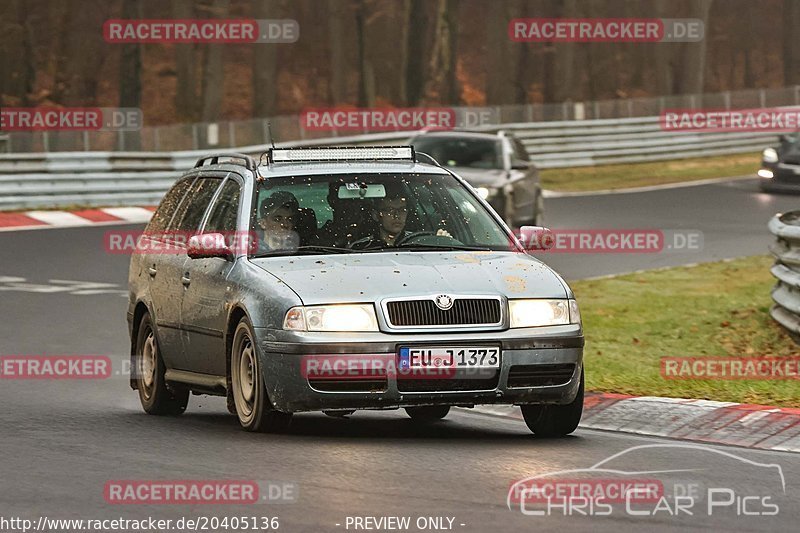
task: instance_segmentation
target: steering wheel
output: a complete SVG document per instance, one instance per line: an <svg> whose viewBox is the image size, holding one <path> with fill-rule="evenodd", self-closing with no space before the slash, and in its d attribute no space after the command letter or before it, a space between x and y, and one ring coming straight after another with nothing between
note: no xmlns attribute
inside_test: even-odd
<svg viewBox="0 0 800 533"><path fill-rule="evenodd" d="M418 232L413 232L400 238L395 240L394 246L398 246L413 239L424 236L437 236L437 232L433 231L416 231Z"/></svg>
<svg viewBox="0 0 800 533"><path fill-rule="evenodd" d="M350 243L347 247L348 249L359 250L363 250L368 249L377 242L376 239L371 236L367 236Z"/></svg>

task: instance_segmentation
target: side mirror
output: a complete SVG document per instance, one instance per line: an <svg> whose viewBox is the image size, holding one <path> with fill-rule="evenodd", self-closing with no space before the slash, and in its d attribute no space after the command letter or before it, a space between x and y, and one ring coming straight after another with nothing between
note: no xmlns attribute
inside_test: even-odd
<svg viewBox="0 0 800 533"><path fill-rule="evenodd" d="M526 161L515 159L511 161L511 169L516 170L527 170L531 167L531 163Z"/></svg>
<svg viewBox="0 0 800 533"><path fill-rule="evenodd" d="M555 244L553 232L547 228L539 226L521 226L518 237L526 251L541 251L551 249Z"/></svg>
<svg viewBox="0 0 800 533"><path fill-rule="evenodd" d="M193 259L218 257L225 259L229 259L234 256L224 237L221 233L207 233L205 234L193 235L189 240L187 246L187 255Z"/></svg>

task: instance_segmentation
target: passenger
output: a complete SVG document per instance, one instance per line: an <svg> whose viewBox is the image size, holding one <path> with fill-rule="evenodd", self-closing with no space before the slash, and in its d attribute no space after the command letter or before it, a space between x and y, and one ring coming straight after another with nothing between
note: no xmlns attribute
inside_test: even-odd
<svg viewBox="0 0 800 533"><path fill-rule="evenodd" d="M300 239L296 227L300 209L298 201L294 195L286 191L277 191L263 201L260 208L260 217L257 224L263 231L263 236L259 240L258 253L279 250L292 250L298 248Z"/></svg>

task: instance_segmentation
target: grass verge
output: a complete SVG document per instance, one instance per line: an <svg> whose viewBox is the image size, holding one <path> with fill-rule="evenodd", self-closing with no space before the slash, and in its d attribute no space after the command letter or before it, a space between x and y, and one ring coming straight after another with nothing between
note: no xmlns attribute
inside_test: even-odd
<svg viewBox="0 0 800 533"><path fill-rule="evenodd" d="M578 281L571 284L581 305L586 338L585 357L588 390L632 394L705 399L793 407L800 407L800 380L667 380L661 376L660 359L667 356L682 357L718 356L727 357L780 357L800 355L800 348L769 316L770 290L774 283L769 271L772 260L764 255L730 261L626 275L607 279Z"/></svg>
<svg viewBox="0 0 800 533"><path fill-rule="evenodd" d="M589 191L658 185L714 178L738 176L753 174L759 169L760 153L749 153L720 156L673 160L645 163L637 163L556 169L541 169L542 186L546 189L565 192Z"/></svg>

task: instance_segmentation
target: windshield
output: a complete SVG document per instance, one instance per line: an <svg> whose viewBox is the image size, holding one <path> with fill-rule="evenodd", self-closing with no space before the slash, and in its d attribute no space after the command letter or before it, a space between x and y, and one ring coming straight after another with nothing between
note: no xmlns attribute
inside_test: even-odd
<svg viewBox="0 0 800 533"><path fill-rule="evenodd" d="M415 150L432 156L440 164L450 167L465 167L487 169L503 169L502 152L499 140L493 139L461 137L454 138L447 136L430 135L417 137L413 142Z"/></svg>
<svg viewBox="0 0 800 533"><path fill-rule="evenodd" d="M412 174L342 174L275 178L260 183L255 195L251 215L251 229L259 242L251 255L258 256L395 251L478 250L509 250L511 238L476 198L460 182L450 175Z"/></svg>

